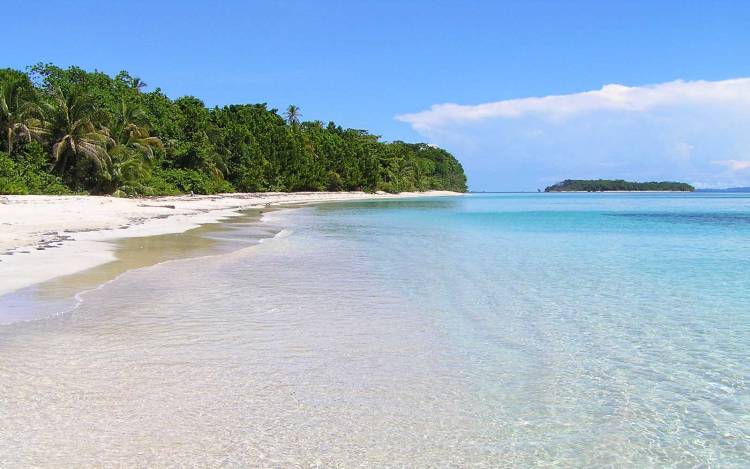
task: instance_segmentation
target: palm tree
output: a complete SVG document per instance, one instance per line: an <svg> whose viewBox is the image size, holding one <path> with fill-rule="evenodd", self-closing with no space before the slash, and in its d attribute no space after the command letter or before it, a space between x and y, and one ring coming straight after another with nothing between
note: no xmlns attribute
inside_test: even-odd
<svg viewBox="0 0 750 469"><path fill-rule="evenodd" d="M100 173L106 176L111 159L106 149L113 145L113 141L106 132L96 125L101 116L87 96L78 92L70 91L66 94L57 88L47 106L47 122L51 136L52 146L52 156L56 170L63 174L75 167L81 158L91 161Z"/></svg>
<svg viewBox="0 0 750 469"><path fill-rule="evenodd" d="M143 80L135 76L132 80L132 87L135 89L136 93L140 93L142 89L148 86Z"/></svg>
<svg viewBox="0 0 750 469"><path fill-rule="evenodd" d="M109 129L104 129L105 133L113 139L116 146L124 146L142 155L148 160L153 159L155 149L164 149L161 140L157 137L150 136L148 129L145 125L146 115L144 111L138 107L130 106L123 100L120 105L119 111Z"/></svg>
<svg viewBox="0 0 750 469"><path fill-rule="evenodd" d="M287 109L285 113L286 118L287 122L291 125L295 125L299 124L299 120L301 116L300 108L296 105L290 104Z"/></svg>
<svg viewBox="0 0 750 469"><path fill-rule="evenodd" d="M109 129L102 130L111 137L115 143L109 151L112 161L112 188L131 195L144 194L150 190L142 181L147 180L151 173L151 168L154 158L154 150L164 148L159 138L150 136L148 131L144 124L146 114L139 108L130 106L123 100L117 115Z"/></svg>
<svg viewBox="0 0 750 469"><path fill-rule="evenodd" d="M152 189L145 184L149 179L152 173L151 161L147 160L143 155L124 145L117 145L108 152L112 159L111 178L105 185L105 191L117 194L117 190L128 195L147 195Z"/></svg>
<svg viewBox="0 0 750 469"><path fill-rule="evenodd" d="M0 126L8 153L12 153L14 141L18 138L23 138L27 141L31 141L32 136L37 137L43 133L41 117L42 111L40 106L33 99L23 80L14 78L10 78L0 83Z"/></svg>

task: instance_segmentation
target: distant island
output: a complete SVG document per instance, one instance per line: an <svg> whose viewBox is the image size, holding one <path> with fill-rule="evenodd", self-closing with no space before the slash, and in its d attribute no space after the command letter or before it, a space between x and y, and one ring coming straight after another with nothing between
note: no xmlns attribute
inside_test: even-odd
<svg viewBox="0 0 750 469"><path fill-rule="evenodd" d="M596 192L619 191L672 191L693 192L695 188L689 184L680 182L667 181L657 182L631 182L623 180L608 180L604 179L590 180L574 180L568 179L545 188L545 192Z"/></svg>

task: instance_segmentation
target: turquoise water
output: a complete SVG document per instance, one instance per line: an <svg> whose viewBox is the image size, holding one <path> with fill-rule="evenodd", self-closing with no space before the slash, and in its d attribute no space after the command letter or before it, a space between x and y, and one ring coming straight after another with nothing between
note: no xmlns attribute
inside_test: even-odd
<svg viewBox="0 0 750 469"><path fill-rule="evenodd" d="M48 465L87 464L372 467L585 467L748 467L750 459L750 196L727 194L502 194L334 204L271 213L264 222L284 230L275 239L230 254L171 262L131 272L84 296L74 312L48 319L0 327L0 462Z"/></svg>

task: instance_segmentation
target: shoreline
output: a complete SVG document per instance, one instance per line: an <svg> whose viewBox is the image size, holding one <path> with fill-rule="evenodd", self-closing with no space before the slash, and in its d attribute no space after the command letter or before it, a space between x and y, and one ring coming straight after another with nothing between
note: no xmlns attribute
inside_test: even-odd
<svg viewBox="0 0 750 469"><path fill-rule="evenodd" d="M145 198L119 198L96 196L0 196L0 297L33 285L80 272L117 260L113 241L127 238L182 233L208 223L215 223L241 215L241 211L282 205L442 196L456 196L462 193L446 191L430 191L393 194L374 194L358 192L249 193Z"/></svg>
<svg viewBox="0 0 750 469"><path fill-rule="evenodd" d="M235 215L194 227L183 232L119 238L99 243L111 248L113 260L70 274L58 276L0 296L0 327L17 323L23 323L70 313L83 304L85 295L98 290L128 273L177 261L194 260L223 255L253 247L284 232L287 228L267 223L266 215L278 211L284 211L307 207L303 204L287 204L276 206L241 210Z"/></svg>

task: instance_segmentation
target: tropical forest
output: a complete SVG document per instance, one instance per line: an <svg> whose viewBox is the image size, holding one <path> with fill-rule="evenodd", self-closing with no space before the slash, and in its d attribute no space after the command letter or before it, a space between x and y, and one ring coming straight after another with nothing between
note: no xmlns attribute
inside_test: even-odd
<svg viewBox="0 0 750 469"><path fill-rule="evenodd" d="M77 67L64 68L42 62L23 71L0 68L0 194L110 194L118 196L138 196L276 191L381 191L392 192L438 190L466 191L466 179L461 164L447 151L424 143L386 142L365 130L345 128L333 122L302 121L300 108L291 104L282 113L263 104L240 104L209 108L199 99L190 95L171 100L158 87L150 91L144 81L123 71L113 77L99 71L87 71Z"/></svg>

